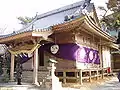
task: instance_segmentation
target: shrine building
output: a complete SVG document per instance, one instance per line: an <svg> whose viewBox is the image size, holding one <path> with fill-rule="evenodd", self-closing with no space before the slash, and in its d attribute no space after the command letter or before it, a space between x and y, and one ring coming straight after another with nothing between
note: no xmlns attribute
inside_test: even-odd
<svg viewBox="0 0 120 90"><path fill-rule="evenodd" d="M10 79L14 81L14 77L15 55L23 53L23 54L26 53L33 56L31 60L27 60L22 64L23 66L23 81L26 82L36 83L41 81L42 77L43 78L48 74L45 72L48 72L47 68L49 65L48 61L50 60L48 59L53 59L57 61L55 74L60 80L61 81L65 83L71 81L77 81L78 78L81 83L83 78L85 78L87 73L90 77L87 78L92 78L92 76L96 75L99 77L105 74L107 74L111 72L111 63L112 65L111 58L111 51L115 49L118 49L118 45L117 45L113 43L117 40L108 33L101 29L101 28L97 15L95 8L93 3L87 2L83 0L84 1L77 2L73 4L65 6L55 10L39 15L36 16L34 20L23 28L19 30L9 34L0 36L0 44L5 44L7 48L11 54L11 62Z"/></svg>

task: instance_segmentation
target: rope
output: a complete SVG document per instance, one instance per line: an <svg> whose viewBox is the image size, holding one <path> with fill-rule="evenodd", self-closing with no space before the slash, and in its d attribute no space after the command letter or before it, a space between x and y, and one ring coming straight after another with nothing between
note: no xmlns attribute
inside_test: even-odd
<svg viewBox="0 0 120 90"><path fill-rule="evenodd" d="M35 45L31 50L25 50L13 51L9 49L8 50L9 52L15 55L15 54L26 53L31 53L36 49L40 47L40 44Z"/></svg>

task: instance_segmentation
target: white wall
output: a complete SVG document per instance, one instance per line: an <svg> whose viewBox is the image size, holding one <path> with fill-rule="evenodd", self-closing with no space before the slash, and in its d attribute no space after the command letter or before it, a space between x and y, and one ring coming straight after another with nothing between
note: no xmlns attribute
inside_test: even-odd
<svg viewBox="0 0 120 90"><path fill-rule="evenodd" d="M105 46L103 46L102 49L103 62L103 68L111 67L111 59L110 48Z"/></svg>
<svg viewBox="0 0 120 90"><path fill-rule="evenodd" d="M76 61L76 65L77 69L88 69L92 68L95 69L100 67L100 65L98 64L87 63L83 63L79 62Z"/></svg>

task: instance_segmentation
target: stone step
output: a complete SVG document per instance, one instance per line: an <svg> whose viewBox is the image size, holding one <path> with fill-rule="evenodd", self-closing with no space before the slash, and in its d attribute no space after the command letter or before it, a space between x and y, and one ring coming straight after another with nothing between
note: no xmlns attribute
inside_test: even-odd
<svg viewBox="0 0 120 90"><path fill-rule="evenodd" d="M22 83L22 85L17 85L16 83L18 82L10 82L8 83L1 83L0 86L0 90L51 90L51 88L46 88L39 86L33 85L29 83Z"/></svg>
<svg viewBox="0 0 120 90"><path fill-rule="evenodd" d="M47 88L39 87L31 87L25 86L27 87L23 86L25 87L22 86L18 86L16 87L14 86L15 87L11 86L11 87L6 86L4 87L0 87L0 90L51 90L51 88Z"/></svg>
<svg viewBox="0 0 120 90"><path fill-rule="evenodd" d="M43 82L40 82L41 87L48 88L52 88L52 81L51 77L46 77L48 78L45 78ZM60 90L62 89L62 82L59 82L59 78L58 77L54 77L54 81L53 84L54 82L54 87L60 88L58 89Z"/></svg>
<svg viewBox="0 0 120 90"><path fill-rule="evenodd" d="M22 81L25 82L33 82L33 72L31 71L23 71L22 77ZM41 82L42 82L44 78L46 78L49 73L50 72L43 71L39 71L38 74L38 81Z"/></svg>

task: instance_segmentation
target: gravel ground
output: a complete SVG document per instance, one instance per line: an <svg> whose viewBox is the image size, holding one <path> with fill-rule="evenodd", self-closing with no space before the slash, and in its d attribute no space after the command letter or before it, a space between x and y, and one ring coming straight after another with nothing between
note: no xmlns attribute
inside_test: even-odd
<svg viewBox="0 0 120 90"><path fill-rule="evenodd" d="M83 85L75 84L70 84L62 85L64 86L59 90L115 90L120 90L120 83L118 81L117 77L113 76L115 77L111 76L113 77L108 77L103 79L97 80L92 80L92 82L91 83L87 82L89 83L83 83ZM0 90L47 90L49 89L45 89L38 87L40 88L37 87L33 89L29 87L32 87L31 84L26 83L25 82L23 86L22 84L20 88L18 85L17 86L15 82L12 83L9 83L5 84L1 83L3 84L0 84L0 88L1 86ZM11 88L11 86L16 88L15 89ZM57 86L56 89L57 90L58 90L60 89L57 89Z"/></svg>
<svg viewBox="0 0 120 90"><path fill-rule="evenodd" d="M120 90L120 83L118 81L117 77L107 77L109 78L105 78L102 80L96 80L98 81L94 80L90 83L84 83L83 85L75 84L67 84L64 88L63 90Z"/></svg>

